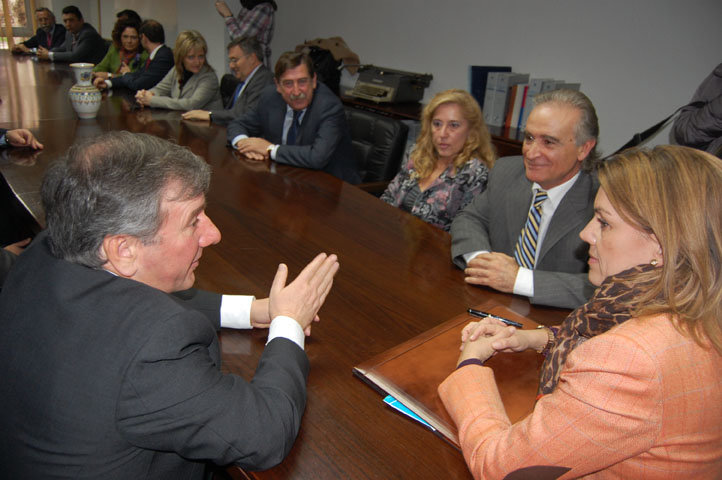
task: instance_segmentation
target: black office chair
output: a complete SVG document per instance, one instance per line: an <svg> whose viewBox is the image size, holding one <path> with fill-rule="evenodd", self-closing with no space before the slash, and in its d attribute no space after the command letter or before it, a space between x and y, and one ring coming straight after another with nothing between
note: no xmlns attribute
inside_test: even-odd
<svg viewBox="0 0 722 480"><path fill-rule="evenodd" d="M397 120L371 112L350 107L344 107L351 134L352 143L356 162L360 166L361 182L358 187L379 197L398 171L402 160L408 134L408 126Z"/></svg>
<svg viewBox="0 0 722 480"><path fill-rule="evenodd" d="M224 74L220 81L220 90L222 101L223 107L227 106L230 100L234 93L239 81L234 75L230 74Z"/></svg>

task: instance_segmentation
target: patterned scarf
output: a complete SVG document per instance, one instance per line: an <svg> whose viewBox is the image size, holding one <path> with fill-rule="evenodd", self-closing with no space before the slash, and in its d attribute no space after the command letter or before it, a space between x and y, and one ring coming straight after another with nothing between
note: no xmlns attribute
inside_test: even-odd
<svg viewBox="0 0 722 480"><path fill-rule="evenodd" d="M607 278L598 288L590 300L572 312L564 321L555 333L555 341L544 361L542 366L538 394L550 394L556 387L561 371L570 352L583 342L597 335L601 334L630 319L632 315L629 305L630 301L642 293L653 283L654 279L643 282L635 281L639 274L651 271L655 267L649 264L634 267L618 274Z"/></svg>
<svg viewBox="0 0 722 480"><path fill-rule="evenodd" d="M138 63L140 56L137 52L129 52L122 48L118 51L121 62L115 73L119 73L121 68L124 63L133 69L133 62Z"/></svg>

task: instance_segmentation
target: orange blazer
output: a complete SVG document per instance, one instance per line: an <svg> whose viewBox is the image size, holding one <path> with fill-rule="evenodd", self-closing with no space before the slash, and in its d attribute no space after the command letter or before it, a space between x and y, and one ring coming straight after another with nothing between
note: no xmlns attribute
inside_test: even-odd
<svg viewBox="0 0 722 480"><path fill-rule="evenodd" d="M474 477L478 479L501 479L514 471L525 476L513 478L677 479L722 479L722 356L711 348L704 348L678 332L666 315L631 320L580 345L569 355L556 390L538 400L533 413L512 426L499 396L492 369L471 364L455 371L438 387L441 399L457 426L464 457Z"/></svg>

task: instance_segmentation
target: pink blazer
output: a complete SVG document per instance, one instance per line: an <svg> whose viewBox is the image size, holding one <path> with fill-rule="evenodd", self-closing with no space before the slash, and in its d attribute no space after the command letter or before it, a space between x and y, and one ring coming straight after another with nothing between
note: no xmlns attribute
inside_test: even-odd
<svg viewBox="0 0 722 480"><path fill-rule="evenodd" d="M512 426L500 400L491 368L469 365L453 372L439 387L439 393L446 408L458 427L460 441L465 459L475 478L502 479L511 472L529 475L520 478L541 478L650 479L722 479L722 356L713 349L705 349L677 331L666 315L631 320L580 345L568 357L556 391L538 400L533 413Z"/></svg>

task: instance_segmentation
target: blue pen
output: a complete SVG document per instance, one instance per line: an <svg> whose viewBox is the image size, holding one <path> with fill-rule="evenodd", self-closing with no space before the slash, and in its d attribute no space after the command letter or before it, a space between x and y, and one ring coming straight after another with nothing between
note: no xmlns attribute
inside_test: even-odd
<svg viewBox="0 0 722 480"><path fill-rule="evenodd" d="M508 325L513 326L517 328L523 328L522 324L499 316L489 313L470 308L466 311L471 315L478 318L491 318L496 319Z"/></svg>

